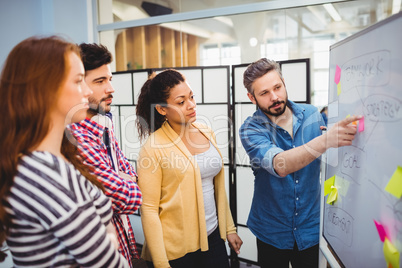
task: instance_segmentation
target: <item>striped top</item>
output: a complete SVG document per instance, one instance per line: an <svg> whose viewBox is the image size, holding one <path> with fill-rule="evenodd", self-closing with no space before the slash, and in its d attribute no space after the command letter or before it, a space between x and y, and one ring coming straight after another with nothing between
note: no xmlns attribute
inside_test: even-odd
<svg viewBox="0 0 402 268"><path fill-rule="evenodd" d="M74 166L47 152L40 152L36 151L21 158L14 181L9 194L5 200L6 210L11 218L11 225L7 239L7 243L13 258L14 266L19 267L129 267L127 263L114 247L106 233L106 226L112 218L111 202L103 193L76 170Z"/></svg>

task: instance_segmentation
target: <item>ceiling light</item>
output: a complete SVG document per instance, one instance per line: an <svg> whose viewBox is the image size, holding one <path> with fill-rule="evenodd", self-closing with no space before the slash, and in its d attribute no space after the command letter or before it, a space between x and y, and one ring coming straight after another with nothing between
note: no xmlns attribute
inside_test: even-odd
<svg viewBox="0 0 402 268"><path fill-rule="evenodd" d="M331 3L327 4L325 4L323 5L326 10L331 16L334 20L335 21L340 21L342 20L339 14Z"/></svg>
<svg viewBox="0 0 402 268"><path fill-rule="evenodd" d="M257 38L253 37L251 38L250 38L249 42L251 47L255 47L258 43L258 42Z"/></svg>

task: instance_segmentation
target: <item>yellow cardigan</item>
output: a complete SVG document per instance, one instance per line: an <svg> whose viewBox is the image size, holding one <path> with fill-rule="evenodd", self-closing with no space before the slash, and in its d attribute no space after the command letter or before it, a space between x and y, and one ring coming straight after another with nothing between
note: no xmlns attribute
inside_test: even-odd
<svg viewBox="0 0 402 268"><path fill-rule="evenodd" d="M141 210L141 216L145 240L142 253L144 259L153 262L155 268L170 266L168 261L183 257L185 254L199 250L208 251L208 244L201 178L199 167L177 133L165 122L162 127L150 135L141 149L137 165L139 187L142 191L143 199ZM227 234L236 233L225 190L224 167L214 178L215 195L220 235L225 241ZM214 134L210 128L198 123L193 123L193 126L200 130L203 135L210 140L214 147L218 150Z"/></svg>

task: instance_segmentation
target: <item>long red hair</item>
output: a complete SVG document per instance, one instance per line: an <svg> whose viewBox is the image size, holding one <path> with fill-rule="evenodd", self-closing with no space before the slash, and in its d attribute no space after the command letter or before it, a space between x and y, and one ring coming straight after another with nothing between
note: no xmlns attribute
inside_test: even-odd
<svg viewBox="0 0 402 268"><path fill-rule="evenodd" d="M21 42L13 48L7 58L2 71L0 81L0 95L3 101L0 107L0 114L2 118L0 122L0 199L6 198L13 183L13 179L16 174L19 158L23 155L28 153L42 141L51 127L50 113L57 102L60 87L66 78L69 67L68 53L72 52L80 56L80 52L78 46L56 36L42 38L38 37L31 37ZM0 245L4 242L10 224L10 220L5 210L2 202L0 202ZM78 162L76 156L71 154L76 151L70 148L75 145L68 143L63 143L63 153L70 154L65 157L72 162ZM0 261L6 256L0 251ZM98 182L95 178L89 176L90 180Z"/></svg>

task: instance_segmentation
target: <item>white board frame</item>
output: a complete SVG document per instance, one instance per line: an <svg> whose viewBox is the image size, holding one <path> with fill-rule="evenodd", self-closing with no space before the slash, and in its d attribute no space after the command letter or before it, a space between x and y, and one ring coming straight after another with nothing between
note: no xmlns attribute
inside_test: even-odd
<svg viewBox="0 0 402 268"><path fill-rule="evenodd" d="M337 255L337 253L333 251L330 245L327 241L324 236L324 214L325 210L324 195L324 181L322 181L321 201L320 218L320 246L319 244L320 251L325 257L328 262L332 268L345 267L345 266ZM336 48L340 46L356 39L378 28L394 21L402 17L402 12L400 12L361 31L335 44L330 47L330 52ZM329 114L336 115L332 117L337 117L340 112L339 110L334 111L329 105ZM327 176L326 171L327 161L322 161L324 162L323 173L326 176L323 176L324 180ZM329 92L328 96L330 105L334 101L331 99L331 95ZM380 47L384 41L383 39L378 40ZM330 76L329 83L333 83L333 77ZM338 103L333 105L337 110ZM384 268L385 266L385 259L384 261ZM332 88L329 86L330 90ZM370 254L369 252L366 254Z"/></svg>

